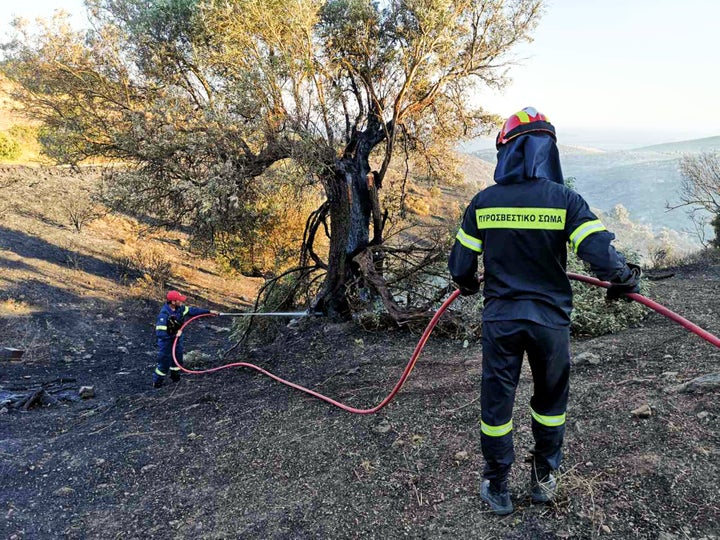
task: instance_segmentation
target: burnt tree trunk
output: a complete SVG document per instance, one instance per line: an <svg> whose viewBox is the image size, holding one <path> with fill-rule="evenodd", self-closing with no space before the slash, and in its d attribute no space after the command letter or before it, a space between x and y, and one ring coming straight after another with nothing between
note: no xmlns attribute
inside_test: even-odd
<svg viewBox="0 0 720 540"><path fill-rule="evenodd" d="M336 173L324 181L326 192L331 226L330 233L330 240L326 278L315 309L323 312L333 319L346 319L351 315L345 289L347 268L346 246L348 242L350 227L350 215L351 209L344 176Z"/></svg>
<svg viewBox="0 0 720 540"><path fill-rule="evenodd" d="M377 191L378 181L369 181L368 176L371 172L369 156L374 147L384 140L389 128L376 119L362 132L355 132L341 157L335 160L332 174L323 180L328 200L331 229L327 275L316 308L326 313L329 317L337 319L347 319L351 315L347 295L347 284L354 277L360 275L360 266L351 259L357 254L370 245L370 228L371 216L374 226L373 243L382 243L382 220L379 215L380 209Z"/></svg>

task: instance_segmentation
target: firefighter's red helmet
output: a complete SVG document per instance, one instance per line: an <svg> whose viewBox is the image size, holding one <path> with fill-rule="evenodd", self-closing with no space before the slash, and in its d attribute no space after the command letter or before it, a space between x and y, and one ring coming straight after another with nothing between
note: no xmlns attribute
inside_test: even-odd
<svg viewBox="0 0 720 540"><path fill-rule="evenodd" d="M549 121L547 117L532 107L527 107L510 116L505 122L496 140L496 147L498 148L518 136L524 133L541 131L548 133L556 140L555 128Z"/></svg>
<svg viewBox="0 0 720 540"><path fill-rule="evenodd" d="M172 290L167 293L167 301L170 302L172 301L183 302L188 298L175 290Z"/></svg>

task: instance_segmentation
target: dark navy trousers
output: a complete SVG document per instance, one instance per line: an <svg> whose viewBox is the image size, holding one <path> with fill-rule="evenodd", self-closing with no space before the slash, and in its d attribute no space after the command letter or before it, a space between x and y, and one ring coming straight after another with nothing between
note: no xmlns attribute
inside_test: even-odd
<svg viewBox="0 0 720 540"><path fill-rule="evenodd" d="M172 349L174 338L172 339L158 339L158 350L157 365L153 377L153 382L163 381L166 375L174 373L173 377L177 378L180 374L180 370L173 361L172 356ZM183 345L181 336L176 348L176 357L181 366L183 363Z"/></svg>
<svg viewBox="0 0 720 540"><path fill-rule="evenodd" d="M488 321L482 323L482 346L483 352L481 394L481 445L486 464L483 476L499 485L505 482L514 459L512 414L517 384L520 376L524 353L527 353L534 384L533 396L530 401L532 428L535 443L534 452L535 466L548 472L559 467L562 457L562 446L565 429L565 416L569 391L570 356L569 351L569 327L551 328L530 321L514 320L510 321Z"/></svg>

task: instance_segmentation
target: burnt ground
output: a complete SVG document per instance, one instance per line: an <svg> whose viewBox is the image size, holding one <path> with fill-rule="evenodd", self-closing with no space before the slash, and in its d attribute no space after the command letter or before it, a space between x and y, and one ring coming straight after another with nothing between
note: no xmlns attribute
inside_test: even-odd
<svg viewBox="0 0 720 540"><path fill-rule="evenodd" d="M696 377L720 372L720 350L660 316L650 313L640 327L597 338L572 340L574 358L564 462L558 501L552 506L531 506L526 490L530 471L524 459L532 442L527 404L532 390L528 371L524 371L516 401L515 444L518 457L510 483L516 512L502 519L491 514L477 496L483 463L479 448L479 390L481 359L479 344L432 336L408 382L390 405L375 415L351 415L248 370L232 369L210 375L184 376L182 381L154 391L149 385L154 362L153 324L159 302L114 285L118 276L112 260L98 253L79 263L59 263L64 269L88 271L76 278L50 279L50 257L69 258L50 242L37 240L44 229L26 229L27 243L14 226L0 227L0 262L5 276L0 293L5 310L0 325L0 346L15 346L21 336L28 351L21 361L0 360L0 390L22 392L62 378L67 387L95 386L95 398L0 412L0 538L481 538L534 539L577 538L718 538L720 534L720 406L717 387L686 392L669 390ZM359 408L372 406L389 392L415 347L420 333L403 329L377 332L314 318L284 327L273 343L239 357ZM674 277L655 282L650 296L720 336L720 259L716 254L672 270ZM186 331L186 350L203 351L215 357L226 348L228 319L201 319ZM237 308L198 293L191 302L221 309ZM652 415L641 419L630 412L648 404Z"/></svg>

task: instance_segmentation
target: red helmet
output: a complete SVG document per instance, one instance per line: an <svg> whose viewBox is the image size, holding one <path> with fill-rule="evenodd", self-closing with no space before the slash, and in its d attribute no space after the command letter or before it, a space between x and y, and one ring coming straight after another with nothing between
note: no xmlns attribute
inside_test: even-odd
<svg viewBox="0 0 720 540"><path fill-rule="evenodd" d="M496 147L498 148L521 134L535 131L539 131L549 133L556 141L555 129L549 121L547 117L532 107L527 107L522 110L510 116L505 122L496 140Z"/></svg>
<svg viewBox="0 0 720 540"><path fill-rule="evenodd" d="M177 291L173 290L172 290L167 293L167 301L170 302L172 301L183 302L188 298Z"/></svg>

